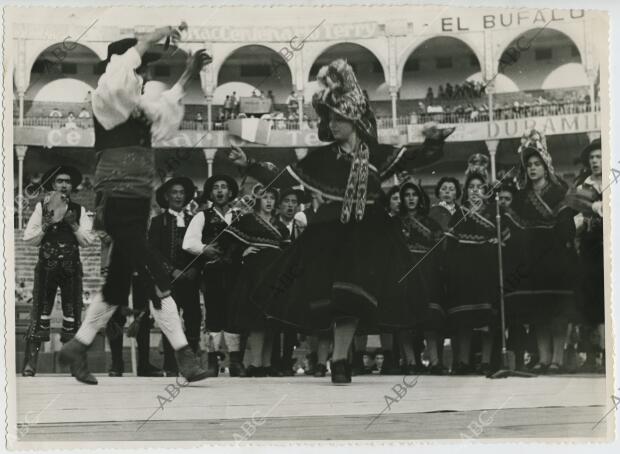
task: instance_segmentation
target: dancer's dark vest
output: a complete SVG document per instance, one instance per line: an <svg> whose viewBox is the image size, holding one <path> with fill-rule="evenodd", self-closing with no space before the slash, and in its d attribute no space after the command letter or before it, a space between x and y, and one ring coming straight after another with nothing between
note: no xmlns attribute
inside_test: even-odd
<svg viewBox="0 0 620 454"><path fill-rule="evenodd" d="M155 175L155 158L151 145L151 124L143 114L138 116L133 115L125 122L109 130L105 129L94 114L95 148L97 155L94 189L109 196L133 198L150 198L152 194Z"/></svg>

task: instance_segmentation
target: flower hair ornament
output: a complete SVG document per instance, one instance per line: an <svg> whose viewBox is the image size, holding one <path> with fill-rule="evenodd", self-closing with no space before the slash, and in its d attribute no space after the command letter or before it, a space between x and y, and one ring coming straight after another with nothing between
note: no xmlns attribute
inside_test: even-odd
<svg viewBox="0 0 620 454"><path fill-rule="evenodd" d="M519 153L521 162L521 167L518 181L518 185L520 189L525 187L528 179L526 169L528 159L533 155L537 155L543 162L546 168L549 179L556 184L560 184L555 174L551 156L548 151L546 139L543 133L537 130L533 129L522 136L520 145L517 151Z"/></svg>

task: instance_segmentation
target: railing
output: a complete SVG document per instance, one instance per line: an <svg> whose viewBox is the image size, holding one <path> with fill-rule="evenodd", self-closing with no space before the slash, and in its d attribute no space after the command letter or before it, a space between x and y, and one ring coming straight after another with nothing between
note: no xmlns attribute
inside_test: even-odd
<svg viewBox="0 0 620 454"><path fill-rule="evenodd" d="M494 120L502 120L535 117L585 113L591 112L591 104L583 101L530 105L527 104L509 107L494 108ZM488 110L467 110L462 112L412 113L410 115L397 117L396 129L402 129L411 124L421 124L433 121L439 123L477 123L489 121ZM24 126L48 127L53 129L70 128L92 128L92 119L78 118L71 123L65 118L35 117L25 117ZM299 121L295 119L270 119L272 130L299 130ZM204 120L183 120L181 124L181 130L208 130L208 122ZM390 129L394 128L392 117L378 117L377 122L378 129ZM305 119L302 123L302 129L317 129L319 121L312 119ZM211 130L216 131L222 131L227 130L227 123L223 121L214 121ZM600 102L596 101L594 111L600 111Z"/></svg>

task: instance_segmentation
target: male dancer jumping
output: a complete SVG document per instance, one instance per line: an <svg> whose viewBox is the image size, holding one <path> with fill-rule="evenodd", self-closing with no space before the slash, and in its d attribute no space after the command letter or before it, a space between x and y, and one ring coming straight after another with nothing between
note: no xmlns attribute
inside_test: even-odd
<svg viewBox="0 0 620 454"><path fill-rule="evenodd" d="M175 350L180 373L189 382L207 378L207 372L201 368L184 334L176 304L171 295L171 282L161 257L149 247L146 239L155 170L151 141L164 139L176 131L183 117L184 110L180 101L184 94L184 87L211 59L204 50L199 50L188 59L187 67L174 87L155 98L143 95L144 80L148 73L147 64L159 57L146 51L162 39L169 38L174 44L180 37L180 31L172 27L162 27L137 39L128 38L109 44L107 59L101 62L102 75L92 96L93 115L97 156L95 183L97 214L96 220L112 238L113 246L109 270L101 294L97 295L89 307L84 321L74 339L63 346L59 357L61 364L67 364L78 381L89 384L97 384L97 380L88 370L86 353L99 329L103 328L118 307L127 304L132 274L136 271L151 302L151 312L161 330Z"/></svg>

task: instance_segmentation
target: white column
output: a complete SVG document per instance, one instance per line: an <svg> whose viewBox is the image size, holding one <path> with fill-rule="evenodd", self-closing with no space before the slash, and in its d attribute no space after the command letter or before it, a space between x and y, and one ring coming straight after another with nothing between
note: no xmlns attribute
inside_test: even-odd
<svg viewBox="0 0 620 454"><path fill-rule="evenodd" d="M495 182L496 180L496 156L497 148L500 140L486 140L485 142L490 154L491 168L491 173L492 181Z"/></svg>
<svg viewBox="0 0 620 454"><path fill-rule="evenodd" d="M302 130L303 120L304 107L303 102L303 92L301 91L297 91L297 96L296 94L298 105L298 120L299 130Z"/></svg>
<svg viewBox="0 0 620 454"><path fill-rule="evenodd" d="M486 88L488 104L488 112L489 122L495 121L494 120L494 105L493 107L494 101L493 97L494 91L494 82L492 79L489 83L488 81Z"/></svg>
<svg viewBox="0 0 620 454"><path fill-rule="evenodd" d="M23 145L17 145L15 148L18 161L18 228L22 228L23 224L23 200L24 196L23 191L23 164L24 160L28 147Z"/></svg>
<svg viewBox="0 0 620 454"><path fill-rule="evenodd" d="M596 93L595 92L595 86L596 80L598 75L596 70L592 68L586 71L588 77L589 83L590 105L591 112L595 112L595 103L596 105L595 97Z"/></svg>
<svg viewBox="0 0 620 454"><path fill-rule="evenodd" d="M19 106L19 126L23 126L24 116L24 95L25 95L24 91L20 91L18 92Z"/></svg>
<svg viewBox="0 0 620 454"><path fill-rule="evenodd" d="M210 131L212 130L213 121L212 114L212 106L213 96L211 95L206 95L207 109L207 130Z"/></svg>
<svg viewBox="0 0 620 454"><path fill-rule="evenodd" d="M390 87L391 106L392 110L392 126L395 130L397 127L397 106L398 88L396 87Z"/></svg>
<svg viewBox="0 0 620 454"><path fill-rule="evenodd" d="M212 176L213 174L213 164L215 155L218 149L214 148L204 148L203 150L205 158L207 162L208 168L207 176L208 178Z"/></svg>

